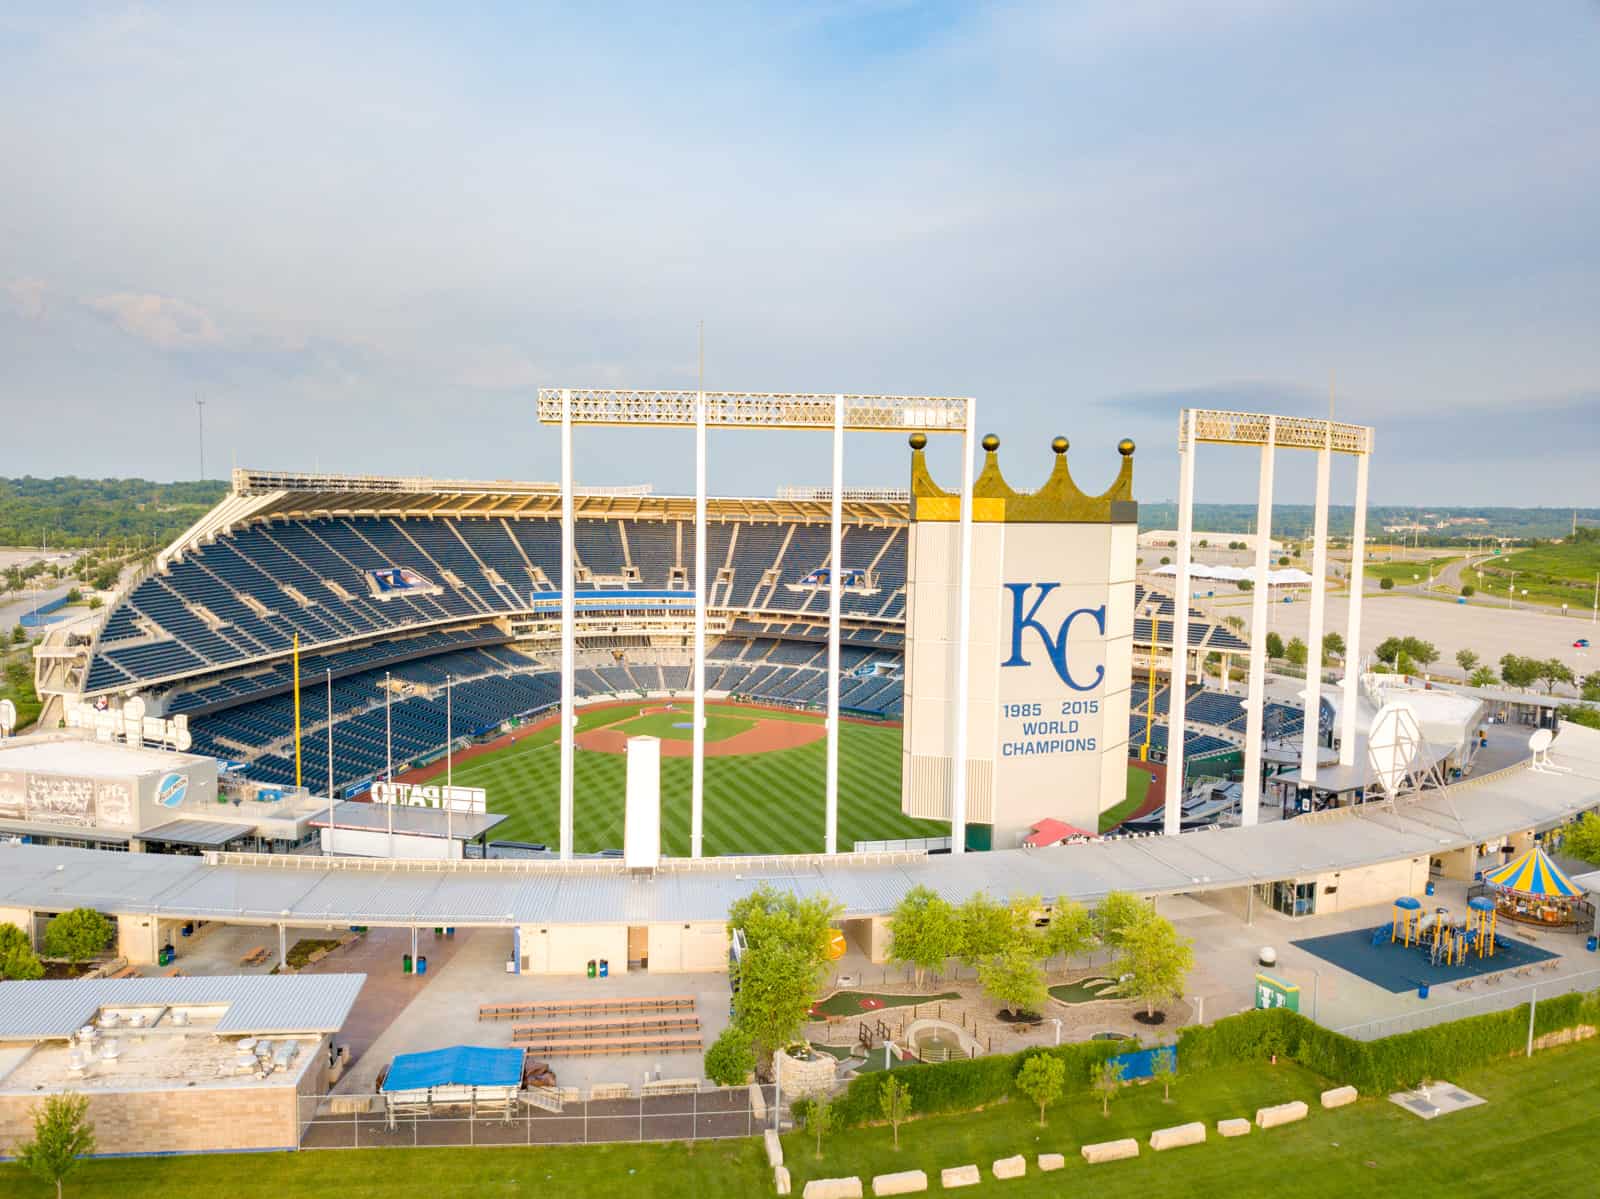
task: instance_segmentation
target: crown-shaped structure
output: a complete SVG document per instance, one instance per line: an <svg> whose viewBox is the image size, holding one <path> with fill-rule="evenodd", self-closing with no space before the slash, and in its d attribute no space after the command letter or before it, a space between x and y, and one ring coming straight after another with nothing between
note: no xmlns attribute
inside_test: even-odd
<svg viewBox="0 0 1600 1199"><path fill-rule="evenodd" d="M1003 477L998 461L999 437L989 433L980 441L985 453L985 464L973 484L973 520L992 523L1136 523L1138 506L1132 495L1134 441L1125 438L1116 446L1122 458L1119 473L1109 489L1099 495L1087 495L1074 483L1067 463L1068 439L1059 435L1050 442L1055 459L1051 472L1041 488L1031 493L1014 490ZM940 488L933 480L926 463L926 434L912 433L911 519L950 522L959 519L959 495Z"/></svg>

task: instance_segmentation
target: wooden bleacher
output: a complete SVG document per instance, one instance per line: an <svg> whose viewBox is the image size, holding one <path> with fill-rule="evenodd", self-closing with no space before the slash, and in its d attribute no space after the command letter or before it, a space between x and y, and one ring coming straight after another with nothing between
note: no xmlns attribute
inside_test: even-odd
<svg viewBox="0 0 1600 1199"><path fill-rule="evenodd" d="M629 1034L699 1032L699 1023L697 1017L681 1015L665 1015L634 1020L580 1021L514 1025L512 1032L513 1045L549 1036L606 1035Z"/></svg>
<svg viewBox="0 0 1600 1199"><path fill-rule="evenodd" d="M635 1037L618 1036L608 1037L581 1036L574 1038L549 1038L533 1041L514 1041L513 1043L543 1057L565 1057L632 1054L699 1053L704 1049L700 1034L696 1032L691 1035L662 1033Z"/></svg>
<svg viewBox="0 0 1600 1199"><path fill-rule="evenodd" d="M696 1006L694 996L655 996L624 998L601 998L570 1001L530 1001L515 1003L480 1005L479 1021L515 1019L543 1019L565 1017L646 1015L667 1012L692 1012Z"/></svg>

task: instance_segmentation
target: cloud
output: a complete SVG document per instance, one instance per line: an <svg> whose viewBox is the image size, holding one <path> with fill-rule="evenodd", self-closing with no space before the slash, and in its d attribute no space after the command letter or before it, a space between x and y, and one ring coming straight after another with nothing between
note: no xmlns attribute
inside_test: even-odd
<svg viewBox="0 0 1600 1199"><path fill-rule="evenodd" d="M26 319L35 320L41 319L46 310L46 288L42 281L36 279L22 278L14 280L6 285L6 290L17 313Z"/></svg>
<svg viewBox="0 0 1600 1199"><path fill-rule="evenodd" d="M222 337L215 323L207 313L184 300L147 293L118 293L90 299L86 303L89 308L111 318L124 332L165 350L182 350L217 344Z"/></svg>

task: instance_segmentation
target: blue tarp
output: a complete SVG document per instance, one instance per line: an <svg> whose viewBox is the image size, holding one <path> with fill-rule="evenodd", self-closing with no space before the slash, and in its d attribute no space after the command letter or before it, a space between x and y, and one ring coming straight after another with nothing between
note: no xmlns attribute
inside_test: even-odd
<svg viewBox="0 0 1600 1199"><path fill-rule="evenodd" d="M1121 1077L1123 1081L1132 1081L1154 1076L1156 1057L1170 1053L1175 1067L1177 1063L1176 1046L1170 1047L1159 1047L1117 1055L1109 1060L1123 1066Z"/></svg>
<svg viewBox="0 0 1600 1199"><path fill-rule="evenodd" d="M383 1085L383 1091L409 1091L451 1085L484 1086L517 1086L521 1084L524 1049L456 1046L428 1052L396 1055Z"/></svg>

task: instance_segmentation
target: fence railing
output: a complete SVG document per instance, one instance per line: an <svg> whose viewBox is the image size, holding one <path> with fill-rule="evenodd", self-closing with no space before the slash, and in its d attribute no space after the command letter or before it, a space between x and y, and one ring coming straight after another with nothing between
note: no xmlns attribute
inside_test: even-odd
<svg viewBox="0 0 1600 1199"><path fill-rule="evenodd" d="M1551 976L1535 981L1500 987L1482 994L1446 1003L1432 1004L1416 1011L1393 1017L1339 1028L1334 1031L1358 1040L1370 1041L1468 1017L1512 1009L1521 1005L1575 992L1600 989L1600 969L1565 976Z"/></svg>
<svg viewBox="0 0 1600 1199"><path fill-rule="evenodd" d="M301 1096L299 1104L302 1149L331 1148L545 1145L723 1139L757 1136L773 1125L775 1086L767 1084L756 1087L711 1088L678 1093L563 1102L555 1112L523 1095L508 1112L476 1110L469 1104L437 1106L432 1111L391 1116L383 1095Z"/></svg>

